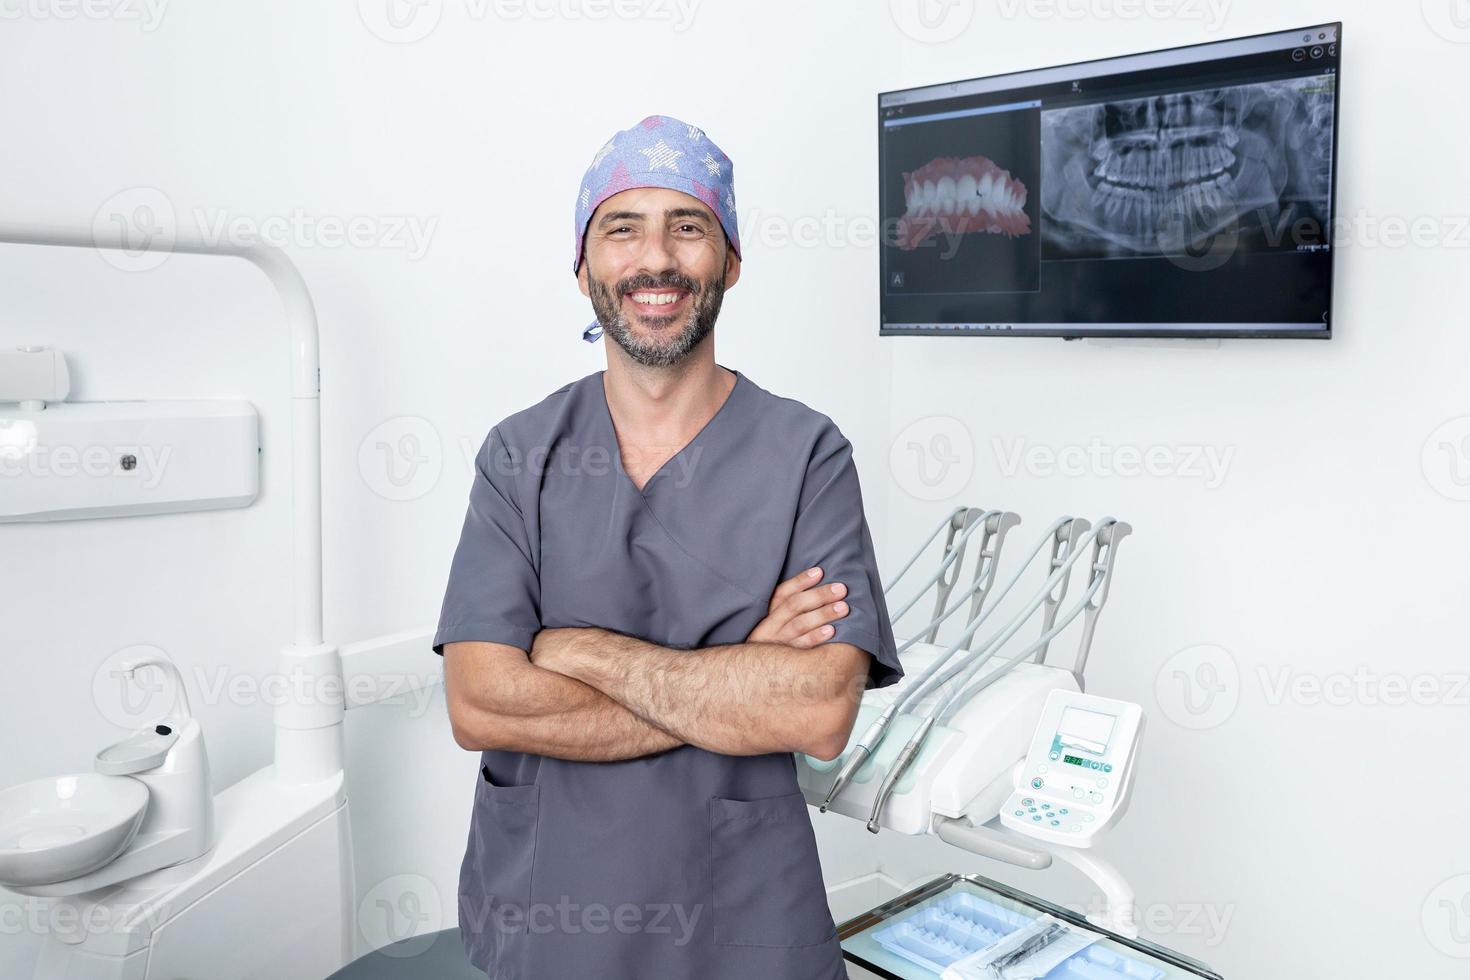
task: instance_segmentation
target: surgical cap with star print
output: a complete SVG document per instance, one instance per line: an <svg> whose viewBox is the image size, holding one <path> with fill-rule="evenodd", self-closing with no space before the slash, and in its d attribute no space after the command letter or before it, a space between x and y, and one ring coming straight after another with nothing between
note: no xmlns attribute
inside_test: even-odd
<svg viewBox="0 0 1470 980"><path fill-rule="evenodd" d="M728 237L732 250L740 257L732 160L697 127L668 116L653 115L614 135L596 154L581 183L575 214L573 273L577 272L581 264L586 227L597 207L610 196L632 188L659 187L680 191L699 199L714 212Z"/></svg>

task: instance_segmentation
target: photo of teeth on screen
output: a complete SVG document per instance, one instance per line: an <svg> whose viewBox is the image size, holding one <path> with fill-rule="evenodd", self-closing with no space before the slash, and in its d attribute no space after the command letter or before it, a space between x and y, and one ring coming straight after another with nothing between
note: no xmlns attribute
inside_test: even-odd
<svg viewBox="0 0 1470 980"><path fill-rule="evenodd" d="M880 315L882 333L1026 333L1049 336L1330 337L1340 26L1335 24L879 94Z"/></svg>
<svg viewBox="0 0 1470 980"><path fill-rule="evenodd" d="M1317 134L1330 132L1331 88L1314 79L1300 79L1066 108L1042 114L1043 248L1047 256L1160 254L1207 246L1211 236L1224 232L1246 239L1248 248L1270 243L1273 231L1287 227L1304 217L1326 224L1330 145Z"/></svg>
<svg viewBox="0 0 1470 980"><path fill-rule="evenodd" d="M1030 221L1024 209L1028 193L1025 185L986 157L978 155L964 158L946 157L937 159L904 176L906 210L896 229L898 248L911 250L937 232L953 234L996 233L1014 237L1031 233Z"/></svg>
<svg viewBox="0 0 1470 980"><path fill-rule="evenodd" d="M1041 175L1041 115L1034 105L1003 107L900 124L886 151L884 194L887 276L899 289L940 294L964 291L1003 293L1038 289L1042 242L1036 231L1040 213L1035 191Z"/></svg>

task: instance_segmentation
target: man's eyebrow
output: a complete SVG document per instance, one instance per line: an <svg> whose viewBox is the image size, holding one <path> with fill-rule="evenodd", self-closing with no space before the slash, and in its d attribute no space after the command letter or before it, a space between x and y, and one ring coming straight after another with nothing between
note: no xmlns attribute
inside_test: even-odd
<svg viewBox="0 0 1470 980"><path fill-rule="evenodd" d="M665 219L684 218L696 218L706 221L712 220L712 215L707 210L685 207L666 210L664 214ZM604 215L598 222L599 227L621 221L642 221L648 216L643 213L630 211L615 211Z"/></svg>

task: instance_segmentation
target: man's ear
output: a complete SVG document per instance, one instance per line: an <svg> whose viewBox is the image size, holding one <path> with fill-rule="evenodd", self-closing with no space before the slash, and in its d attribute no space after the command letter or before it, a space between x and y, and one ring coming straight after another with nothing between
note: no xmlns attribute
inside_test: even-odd
<svg viewBox="0 0 1470 980"><path fill-rule="evenodd" d="M587 279L587 270L588 262L584 252L576 274L579 287L582 294L590 298L590 291Z"/></svg>
<svg viewBox="0 0 1470 980"><path fill-rule="evenodd" d="M741 261L735 250L727 245L725 268L725 289L727 290L734 286L739 280L741 267Z"/></svg>

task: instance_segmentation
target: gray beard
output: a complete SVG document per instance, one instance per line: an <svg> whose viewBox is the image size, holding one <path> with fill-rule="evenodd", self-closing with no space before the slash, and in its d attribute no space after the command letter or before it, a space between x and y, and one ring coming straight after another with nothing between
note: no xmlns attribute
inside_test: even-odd
<svg viewBox="0 0 1470 980"><path fill-rule="evenodd" d="M676 276L660 280L649 277L634 277L624 281L614 288L595 278L588 272L589 293L596 317L605 332L634 362L651 367L668 367L679 363L712 332L719 313L725 288L725 275L723 270L715 280L702 284L688 277ZM620 301L627 290L672 286L689 290L693 298L692 308L677 335L669 339L647 339L637 336L623 313ZM661 328L673 323L676 315L648 318L653 325Z"/></svg>

